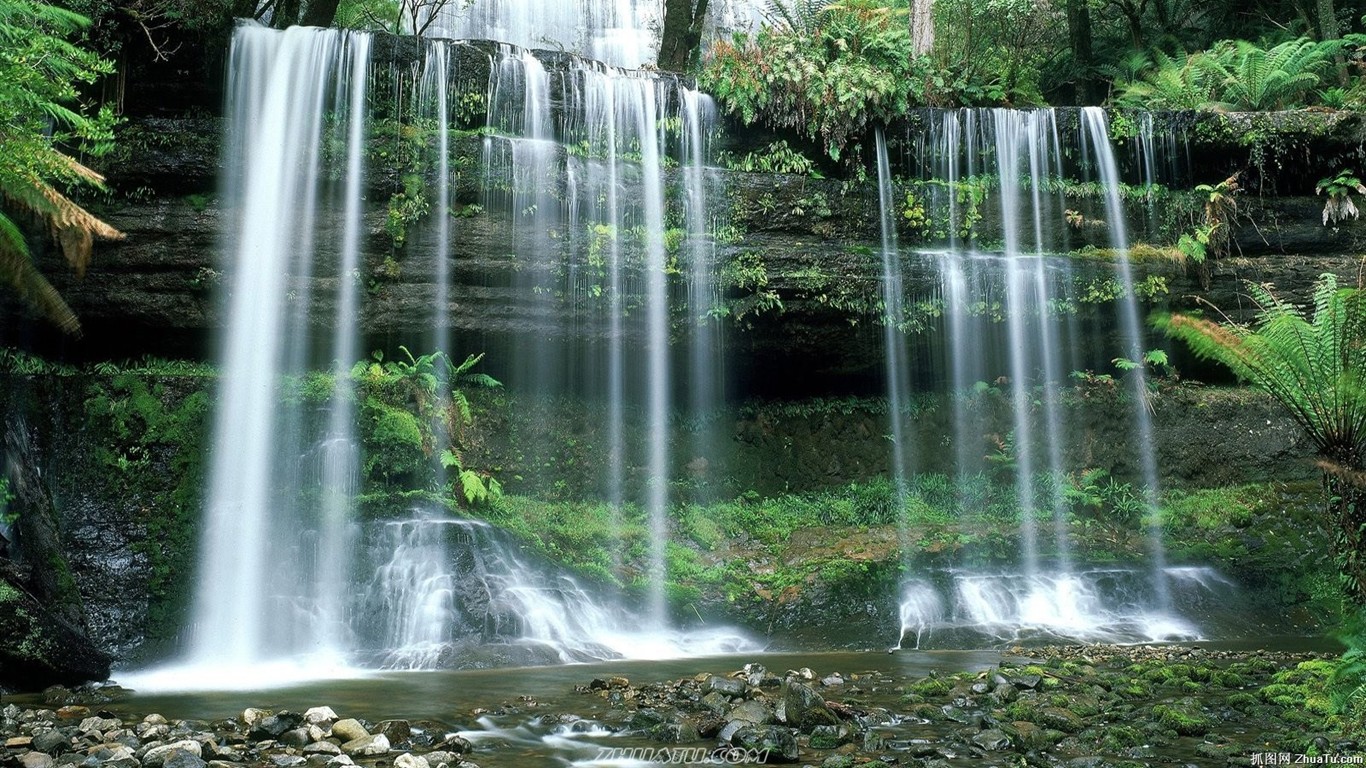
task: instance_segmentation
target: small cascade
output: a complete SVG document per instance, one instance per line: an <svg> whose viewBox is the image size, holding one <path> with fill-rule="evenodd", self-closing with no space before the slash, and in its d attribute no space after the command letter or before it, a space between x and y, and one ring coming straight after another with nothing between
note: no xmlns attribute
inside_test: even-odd
<svg viewBox="0 0 1366 768"><path fill-rule="evenodd" d="M713 655L752 648L745 638L727 631L681 633L640 628L626 610L605 606L572 578L542 563L529 561L498 529L480 521L418 515L411 519L381 523L371 546L371 558L378 564L366 592L366 622L361 631L381 667L395 669L424 669L509 663L526 664L568 663L617 658L659 658L690 655Z"/></svg>
<svg viewBox="0 0 1366 768"><path fill-rule="evenodd" d="M244 25L233 36L229 90L231 126L225 199L232 216L226 248L231 255L227 329L222 342L220 387L189 657L192 664L246 667L271 659L310 652L315 663L335 663L347 639L339 627L345 608L332 596L344 587L350 487L356 463L350 434L346 376L338 376L328 425L315 425L283 396L287 376L300 374L311 361L354 358L355 294L342 291L331 350L310 349L304 314L290 292L314 274L321 189L319 175L328 109L355 116L364 102L368 36L344 32L292 29L282 33ZM327 194L328 208L358 209L362 128L355 119L338 122L348 164L341 206ZM284 490L321 475L323 504L306 506ZM356 258L358 233L346 228L341 267ZM321 266L327 275L338 267Z"/></svg>
<svg viewBox="0 0 1366 768"><path fill-rule="evenodd" d="M1079 569L1069 573L1048 574L947 572L936 575L935 583L922 579L905 584L901 606L901 643L916 642L915 647L947 647L966 642L1094 642L1127 643L1198 640L1204 637L1204 628L1184 616L1198 616L1215 623L1237 614L1234 585L1211 568L1169 568L1164 580L1174 584L1169 597L1158 595L1151 574L1141 569L1105 568Z"/></svg>

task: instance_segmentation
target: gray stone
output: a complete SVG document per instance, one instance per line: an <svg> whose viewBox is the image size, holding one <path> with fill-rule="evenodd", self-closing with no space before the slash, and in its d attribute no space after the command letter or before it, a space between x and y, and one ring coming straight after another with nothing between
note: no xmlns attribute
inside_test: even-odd
<svg viewBox="0 0 1366 768"><path fill-rule="evenodd" d="M354 761L348 756L344 754L334 757L326 763L326 768L344 768L355 765Z"/></svg>
<svg viewBox="0 0 1366 768"><path fill-rule="evenodd" d="M134 757L130 757L119 758L105 761L101 764L101 768L139 768L140 764Z"/></svg>
<svg viewBox="0 0 1366 768"><path fill-rule="evenodd" d="M142 722L151 725L164 725L168 724L167 718L157 713L152 713L143 718Z"/></svg>
<svg viewBox="0 0 1366 768"><path fill-rule="evenodd" d="M746 726L738 730L729 740L732 746L767 754L767 763L795 763L799 758L799 750L796 739L790 729L776 726Z"/></svg>
<svg viewBox="0 0 1366 768"><path fill-rule="evenodd" d="M370 756L383 755L390 751L390 742L383 734L376 734L362 737L345 742L342 746L343 753L353 756Z"/></svg>
<svg viewBox="0 0 1366 768"><path fill-rule="evenodd" d="M425 757L414 755L410 753L403 753L394 759L393 764L394 768L430 768L429 762Z"/></svg>
<svg viewBox="0 0 1366 768"><path fill-rule="evenodd" d="M297 749L301 749L311 743L310 733L307 728L296 728L285 732L279 736L279 742L289 747Z"/></svg>
<svg viewBox="0 0 1366 768"><path fill-rule="evenodd" d="M747 700L733 708L726 716L726 721L739 721L751 725L759 725L770 724L774 722L774 714L771 708L761 700Z"/></svg>
<svg viewBox="0 0 1366 768"><path fill-rule="evenodd" d="M847 725L822 725L813 727L810 738L810 746L815 749L835 749L842 745L853 741L855 734Z"/></svg>
<svg viewBox="0 0 1366 768"><path fill-rule="evenodd" d="M332 725L331 734L343 742L343 743L353 741L371 735L357 720L348 718L336 722Z"/></svg>
<svg viewBox="0 0 1366 768"><path fill-rule="evenodd" d="M60 729L51 729L34 734L31 749L54 756L61 750L69 749L72 740Z"/></svg>
<svg viewBox="0 0 1366 768"><path fill-rule="evenodd" d="M833 674L822 679L821 684L827 687L845 685L845 680L838 674Z"/></svg>
<svg viewBox="0 0 1366 768"><path fill-rule="evenodd" d="M729 678L712 675L708 679L703 689L709 692L714 692L729 696L740 696L744 694L746 689L746 681L735 678Z"/></svg>
<svg viewBox="0 0 1366 768"><path fill-rule="evenodd" d="M303 747L302 751L304 755L316 754L337 755L342 754L341 747L329 741L318 741Z"/></svg>
<svg viewBox="0 0 1366 768"><path fill-rule="evenodd" d="M30 751L18 757L19 765L23 768L54 768L56 763L53 757L45 753Z"/></svg>
<svg viewBox="0 0 1366 768"><path fill-rule="evenodd" d="M274 754L269 757L270 764L278 768L297 768L303 765L307 762L306 758L298 755L282 754Z"/></svg>
<svg viewBox="0 0 1366 768"><path fill-rule="evenodd" d="M116 730L122 727L122 721L113 718L87 717L81 721L78 727L80 731L87 732L98 731L102 733Z"/></svg>
<svg viewBox="0 0 1366 768"><path fill-rule="evenodd" d="M971 738L972 743L986 751L1003 751L1011 748L1011 738L999 729L988 729L978 733Z"/></svg>
<svg viewBox="0 0 1366 768"><path fill-rule="evenodd" d="M783 706L783 716L788 724L801 730L807 731L817 725L828 724L838 724L838 718L826 707L823 697L808 685L794 681L788 681L783 688L782 700Z"/></svg>
<svg viewBox="0 0 1366 768"><path fill-rule="evenodd" d="M183 751L202 759L203 751L201 744L193 740L182 740L170 744L154 747L146 751L141 758L144 768L161 768L170 755L177 750Z"/></svg>
<svg viewBox="0 0 1366 768"><path fill-rule="evenodd" d="M455 753L447 751L435 751L426 754L424 757L431 768L442 768L442 766L449 768L456 765L460 762L460 756Z"/></svg>
<svg viewBox="0 0 1366 768"><path fill-rule="evenodd" d="M305 711L303 716L305 723L326 727L337 721L338 717L333 709L326 706L320 707L312 707Z"/></svg>
<svg viewBox="0 0 1366 768"><path fill-rule="evenodd" d="M272 711L255 708L247 708L241 713L240 718L241 722L249 729L255 726L261 721L273 714Z"/></svg>
<svg viewBox="0 0 1366 768"><path fill-rule="evenodd" d="M666 743L687 743L699 741L701 737L697 727L691 722L685 718L679 718L672 721L659 724L650 729L649 736L654 741Z"/></svg>
<svg viewBox="0 0 1366 768"><path fill-rule="evenodd" d="M163 768L206 768L206 763L200 756L185 749L174 748L164 757Z"/></svg>
<svg viewBox="0 0 1366 768"><path fill-rule="evenodd" d="M240 768L240 764L241 760L232 761L224 760L214 760L207 763L207 768Z"/></svg>

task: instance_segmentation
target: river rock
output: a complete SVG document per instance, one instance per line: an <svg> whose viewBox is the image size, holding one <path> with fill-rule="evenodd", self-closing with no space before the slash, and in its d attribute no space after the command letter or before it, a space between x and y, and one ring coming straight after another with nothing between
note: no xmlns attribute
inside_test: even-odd
<svg viewBox="0 0 1366 768"><path fill-rule="evenodd" d="M273 714L272 711L255 708L247 708L241 714L239 718L243 724L249 729L254 727L261 721ZM164 718L160 724L165 724Z"/></svg>
<svg viewBox="0 0 1366 768"><path fill-rule="evenodd" d="M82 720L90 716L90 711L88 707L80 705L67 705L60 708L55 712L57 719L67 721Z"/></svg>
<svg viewBox="0 0 1366 768"><path fill-rule="evenodd" d="M349 718L337 721L332 725L331 732L333 736L339 739L344 743L354 741L370 735L369 731L364 728L357 720Z"/></svg>
<svg viewBox="0 0 1366 768"><path fill-rule="evenodd" d="M195 757L202 759L203 753L201 744L197 741L186 739L166 745L154 747L146 751L142 756L141 760L144 768L161 768L173 751L178 750L190 753Z"/></svg>
<svg viewBox="0 0 1366 768"><path fill-rule="evenodd" d="M1051 728L1067 733L1078 733L1084 726L1082 719L1072 711L1058 707L1047 707L1041 710L1037 718L1037 723L1047 728Z"/></svg>
<svg viewBox="0 0 1366 768"><path fill-rule="evenodd" d="M806 732L817 725L838 723L838 719L827 707L822 696L806 684L790 680L784 686L780 707L777 715L779 720Z"/></svg>
<svg viewBox="0 0 1366 768"><path fill-rule="evenodd" d="M1012 743L1010 737L1002 731L997 729L987 729L976 734L970 739L973 744L988 752L1009 750Z"/></svg>
<svg viewBox="0 0 1366 768"><path fill-rule="evenodd" d="M347 741L341 747L344 753L351 756L370 756L383 755L390 751L391 746L389 741L383 734L375 734L362 737Z"/></svg>
<svg viewBox="0 0 1366 768"><path fill-rule="evenodd" d="M306 755L317 754L322 754L335 756L342 753L341 747L329 741L317 741L302 748L302 753Z"/></svg>
<svg viewBox="0 0 1366 768"><path fill-rule="evenodd" d="M298 768L308 762L307 758L298 755L282 754L276 754L269 756L270 764L276 768Z"/></svg>
<svg viewBox="0 0 1366 768"><path fill-rule="evenodd" d="M746 681L740 679L723 677L716 675L712 675L707 680L704 686L704 690L717 693L728 696L740 696L744 694L746 689Z"/></svg>
<svg viewBox="0 0 1366 768"><path fill-rule="evenodd" d="M339 718L331 707L323 706L321 707L312 707L305 711L303 716L304 722L313 725L317 725L325 728L331 726Z"/></svg>
<svg viewBox="0 0 1366 768"><path fill-rule="evenodd" d="M681 717L674 720L656 725L649 730L649 736L654 741L665 743L689 743L701 740L701 736L697 727L691 721Z"/></svg>
<svg viewBox="0 0 1366 768"><path fill-rule="evenodd" d="M342 754L332 758L326 763L327 768L345 768L356 765L349 755Z"/></svg>
<svg viewBox="0 0 1366 768"><path fill-rule="evenodd" d="M430 768L429 761L424 757L409 753L405 753L396 757L393 764L395 768Z"/></svg>
<svg viewBox="0 0 1366 768"><path fill-rule="evenodd" d="M156 713L152 713L145 716L141 722L151 725L167 725L168 723L167 719L162 715Z"/></svg>
<svg viewBox="0 0 1366 768"><path fill-rule="evenodd" d="M46 753L31 751L19 756L18 761L21 768L54 768L55 764L54 758Z"/></svg>
<svg viewBox="0 0 1366 768"><path fill-rule="evenodd" d="M34 735L31 748L39 752L56 755L59 751L70 747L71 740L61 729L50 729Z"/></svg>
<svg viewBox="0 0 1366 768"><path fill-rule="evenodd" d="M763 701L754 699L745 701L733 708L726 716L728 722L737 721L750 725L762 725L774 723L774 713L772 707Z"/></svg>
<svg viewBox="0 0 1366 768"><path fill-rule="evenodd" d="M198 755L193 753L188 750L176 748L172 750L164 756L164 761L161 768L206 768L206 762Z"/></svg>
<svg viewBox="0 0 1366 768"><path fill-rule="evenodd" d="M842 745L853 741L855 732L845 724L839 725L821 725L813 727L810 738L810 746L815 749L835 749Z"/></svg>
<svg viewBox="0 0 1366 768"><path fill-rule="evenodd" d="M27 749L31 747L33 740L31 736L18 736L9 738L5 741L4 746L9 749Z"/></svg>
<svg viewBox="0 0 1366 768"><path fill-rule="evenodd" d="M375 733L382 734L388 739L391 744L398 744L409 740L412 733L411 724L406 720L386 720L379 723L375 728Z"/></svg>
<svg viewBox="0 0 1366 768"><path fill-rule="evenodd" d="M799 750L796 739L790 729L774 726L747 726L737 730L730 740L732 746L767 754L767 763L795 763L799 758Z"/></svg>
<svg viewBox="0 0 1366 768"><path fill-rule="evenodd" d="M456 766L460 761L460 756L454 752L439 750L427 753L424 757L431 768L442 768L442 766Z"/></svg>
<svg viewBox="0 0 1366 768"><path fill-rule="evenodd" d="M285 732L279 736L279 742L289 747L300 749L308 745L313 741L310 735L309 729L300 727Z"/></svg>
<svg viewBox="0 0 1366 768"><path fill-rule="evenodd" d="M249 738L256 740L279 739L288 731L297 727L302 723L302 716L288 711L283 711L279 713L268 716L257 721L255 725L249 728Z"/></svg>

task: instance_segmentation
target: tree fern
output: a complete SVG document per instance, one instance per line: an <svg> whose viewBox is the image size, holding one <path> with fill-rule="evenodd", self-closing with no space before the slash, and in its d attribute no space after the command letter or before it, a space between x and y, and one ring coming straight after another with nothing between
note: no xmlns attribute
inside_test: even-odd
<svg viewBox="0 0 1366 768"><path fill-rule="evenodd" d="M1320 454L1335 554L1346 591L1358 604L1366 605L1366 461L1366 379L1366 296L1361 289L1339 289L1334 275L1322 275L1314 290L1312 319L1298 307L1275 296L1265 286L1251 285L1251 293L1261 308L1254 325L1222 324L1184 315L1168 316L1157 321L1170 335L1185 340L1197 356L1223 363L1241 378L1266 391L1285 406L1311 439Z"/></svg>
<svg viewBox="0 0 1366 768"><path fill-rule="evenodd" d="M766 0L764 14L771 26L805 34L813 33L817 27L821 16L827 5L827 0Z"/></svg>
<svg viewBox="0 0 1366 768"><path fill-rule="evenodd" d="M1359 289L1340 290L1335 277L1328 273L1319 279L1313 296L1313 316L1309 319L1298 307L1272 294L1265 286L1249 285L1250 292L1261 308L1254 326L1216 323L1206 319L1177 314L1157 321L1172 336L1186 341L1197 356L1223 363L1242 379L1270 393L1287 408L1323 455L1358 469L1366 437L1366 321L1366 304Z"/></svg>

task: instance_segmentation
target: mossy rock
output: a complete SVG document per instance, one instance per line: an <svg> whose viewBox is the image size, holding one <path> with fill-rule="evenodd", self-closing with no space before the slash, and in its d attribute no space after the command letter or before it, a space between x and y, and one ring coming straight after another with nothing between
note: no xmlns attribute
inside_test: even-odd
<svg viewBox="0 0 1366 768"><path fill-rule="evenodd" d="M65 623L19 586L6 573L0 572L0 687L18 690L38 690L54 684L71 685L103 680L109 676L111 660L77 629Z"/></svg>
<svg viewBox="0 0 1366 768"><path fill-rule="evenodd" d="M1160 704L1153 707L1151 713L1160 725L1181 735L1188 736L1196 736L1203 735L1211 729L1212 725L1211 720L1201 712L1199 704L1190 699L1174 704Z"/></svg>

